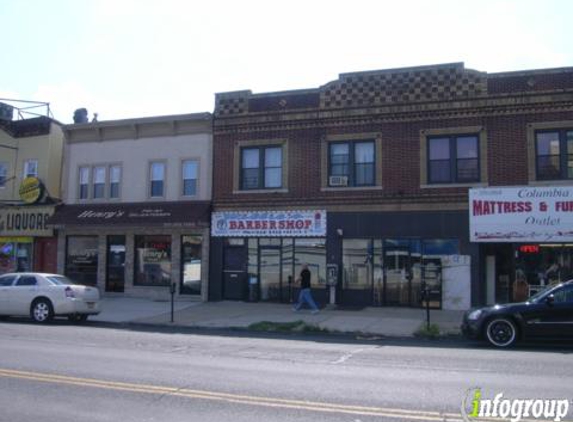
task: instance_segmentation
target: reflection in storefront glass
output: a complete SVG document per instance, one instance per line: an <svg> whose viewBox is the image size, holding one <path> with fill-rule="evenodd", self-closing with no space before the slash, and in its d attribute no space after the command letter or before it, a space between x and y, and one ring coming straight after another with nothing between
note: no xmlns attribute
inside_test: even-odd
<svg viewBox="0 0 573 422"><path fill-rule="evenodd" d="M202 236L182 236L182 257L183 273L181 289L181 294L188 294L201 295L201 268L202 246Z"/></svg>
<svg viewBox="0 0 573 422"><path fill-rule="evenodd" d="M161 285L168 286L171 282L171 236L156 235L154 236L135 236L135 285Z"/></svg>
<svg viewBox="0 0 573 422"><path fill-rule="evenodd" d="M311 281L313 286L326 285L326 240L323 238L295 238L295 279L300 274L302 263L307 263L312 275Z"/></svg>
<svg viewBox="0 0 573 422"><path fill-rule="evenodd" d="M365 290L371 288L372 274L372 266L373 254L372 241L367 239L343 239L343 289Z"/></svg>
<svg viewBox="0 0 573 422"><path fill-rule="evenodd" d="M80 284L93 285L97 285L98 250L98 236L67 236L66 261L66 268L65 275Z"/></svg>
<svg viewBox="0 0 573 422"><path fill-rule="evenodd" d="M0 274L10 272L17 272L30 271L32 268L32 238L22 237L8 237L6 238L0 238Z"/></svg>

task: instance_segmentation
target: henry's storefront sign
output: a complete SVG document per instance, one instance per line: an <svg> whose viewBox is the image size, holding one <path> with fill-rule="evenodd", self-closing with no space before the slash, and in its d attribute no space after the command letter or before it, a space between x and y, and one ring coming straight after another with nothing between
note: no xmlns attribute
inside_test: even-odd
<svg viewBox="0 0 573 422"><path fill-rule="evenodd" d="M243 211L213 212L212 217L212 236L235 237L320 237L326 236L326 210L308 210L306 211Z"/></svg>
<svg viewBox="0 0 573 422"><path fill-rule="evenodd" d="M53 236L53 230L47 227L47 220L54 212L54 207L32 207L9 207L0 209L0 236Z"/></svg>
<svg viewBox="0 0 573 422"><path fill-rule="evenodd" d="M470 189L469 196L469 206L470 240L474 242L573 242L573 187L513 187L511 188L482 188Z"/></svg>

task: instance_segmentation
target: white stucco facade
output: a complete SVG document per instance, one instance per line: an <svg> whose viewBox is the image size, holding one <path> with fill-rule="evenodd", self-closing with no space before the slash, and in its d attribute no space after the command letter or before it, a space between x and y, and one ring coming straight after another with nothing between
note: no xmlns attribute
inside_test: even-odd
<svg viewBox="0 0 573 422"><path fill-rule="evenodd" d="M52 223L58 234L58 272L65 274L85 284L97 286L103 294L168 299L173 289L178 297L207 301L209 286L210 203L212 194L212 119L210 113L193 114L74 124L65 127L66 140L64 152L63 203L57 210ZM161 181L161 195L151 189L151 163L162 163L164 171ZM183 162L192 162L193 170L184 179ZM186 178L188 190L183 190Z"/></svg>

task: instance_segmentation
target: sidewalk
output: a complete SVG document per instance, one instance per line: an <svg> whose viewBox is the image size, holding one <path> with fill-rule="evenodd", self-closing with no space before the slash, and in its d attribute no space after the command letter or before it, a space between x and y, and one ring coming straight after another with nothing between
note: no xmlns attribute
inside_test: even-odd
<svg viewBox="0 0 573 422"><path fill-rule="evenodd" d="M117 323L130 323L198 328L245 329L252 324L265 321L279 323L301 321L329 331L337 332L396 337L412 337L414 333L426 320L426 314L424 309L389 307L370 307L359 310L324 309L314 316L307 310L293 312L290 304L233 302L229 301L217 302L175 302L174 322L170 323L171 315L171 303L167 301L160 302L147 299L104 297L102 301L103 309L101 314L89 319L95 321ZM438 324L441 333L447 335L459 335L463 311L430 310L431 322Z"/></svg>

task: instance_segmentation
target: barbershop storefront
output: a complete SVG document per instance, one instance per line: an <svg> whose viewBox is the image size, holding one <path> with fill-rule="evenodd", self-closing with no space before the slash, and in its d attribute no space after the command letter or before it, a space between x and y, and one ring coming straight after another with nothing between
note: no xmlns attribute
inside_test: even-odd
<svg viewBox="0 0 573 422"><path fill-rule="evenodd" d="M211 300L246 300L253 301L290 302L297 296L298 290L294 284L303 263L308 263L312 276L313 289L318 300L324 302L326 297L326 210L304 210L302 211L237 211L215 212L212 216L212 284L210 294Z"/></svg>
<svg viewBox="0 0 573 422"><path fill-rule="evenodd" d="M279 302L288 303L297 297L298 287L292 284L299 274L302 263L308 263L312 276L313 295L320 305L333 304L345 307L382 306L398 306L419 307L424 304L421 294L424 286L428 286L430 305L435 308L454 309L468 309L471 298L471 248L468 241L467 212L328 212L324 210L301 211L236 211L214 212L212 218L211 300L239 300ZM462 238L458 233L467 233Z"/></svg>
<svg viewBox="0 0 573 422"><path fill-rule="evenodd" d="M482 268L485 268L486 300L488 304L524 300L547 285L556 283L573 278L573 187L513 187L509 188L487 188L470 190L470 240L479 244Z"/></svg>
<svg viewBox="0 0 573 422"><path fill-rule="evenodd" d="M100 204L96 205L62 205L48 223L58 229L58 270L83 284L96 286L108 294L123 294L127 296L165 299L169 297L171 285L178 296L206 300L208 287L209 227L210 203L206 202L189 202Z"/></svg>
<svg viewBox="0 0 573 422"><path fill-rule="evenodd" d="M52 229L47 226L47 220L54 212L54 206L42 205L24 205L20 206L5 206L0 209L0 273L29 271L46 272L56 272L57 257L56 252L57 243Z"/></svg>

